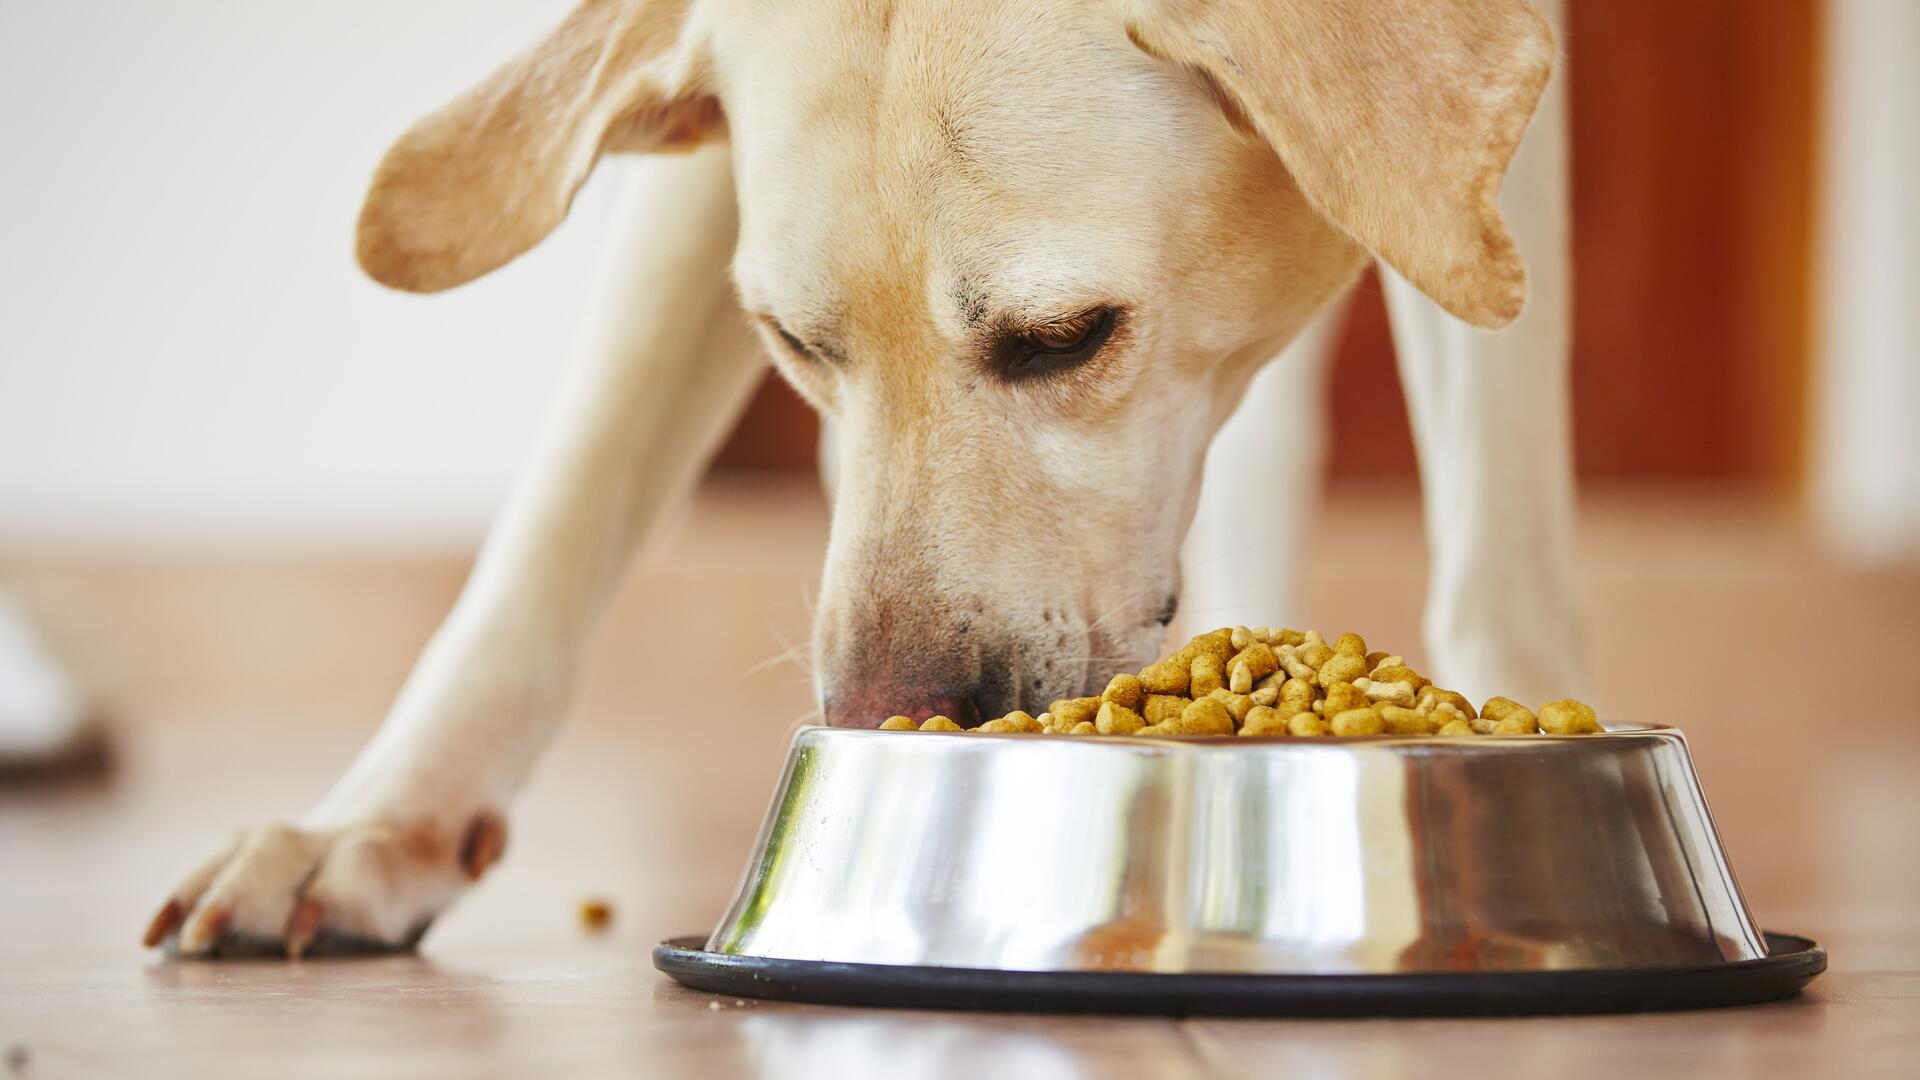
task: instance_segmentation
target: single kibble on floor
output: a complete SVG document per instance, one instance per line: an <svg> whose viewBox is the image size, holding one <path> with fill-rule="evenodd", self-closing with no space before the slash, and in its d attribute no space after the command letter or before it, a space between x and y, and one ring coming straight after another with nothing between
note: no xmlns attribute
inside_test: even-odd
<svg viewBox="0 0 1920 1080"><path fill-rule="evenodd" d="M1180 733L1187 735L1232 735L1234 729L1232 716L1223 702L1211 697L1195 699L1182 713L1179 722Z"/></svg>
<svg viewBox="0 0 1920 1080"><path fill-rule="evenodd" d="M1142 683L1139 677L1121 672L1111 678L1101 695L1102 700L1113 702L1130 709L1138 709L1143 695Z"/></svg>
<svg viewBox="0 0 1920 1080"><path fill-rule="evenodd" d="M923 722L920 727L920 731L957 732L965 729L949 718L942 715L934 715Z"/></svg>
<svg viewBox="0 0 1920 1080"><path fill-rule="evenodd" d="M895 715L885 720L879 725L880 730L895 731L906 731L917 730L919 725L912 718L902 715Z"/></svg>
<svg viewBox="0 0 1920 1080"><path fill-rule="evenodd" d="M610 927L613 916L612 906L607 900L596 898L581 900L577 910L578 919L582 927L590 933L601 933Z"/></svg>
<svg viewBox="0 0 1920 1080"><path fill-rule="evenodd" d="M1559 735L1602 733L1594 708L1571 698L1555 701L1541 706L1537 717L1540 728L1547 733Z"/></svg>
<svg viewBox="0 0 1920 1080"><path fill-rule="evenodd" d="M1109 701L1100 706L1094 721L1094 728L1098 733L1106 735L1125 735L1137 733L1145 724L1143 718L1133 710Z"/></svg>

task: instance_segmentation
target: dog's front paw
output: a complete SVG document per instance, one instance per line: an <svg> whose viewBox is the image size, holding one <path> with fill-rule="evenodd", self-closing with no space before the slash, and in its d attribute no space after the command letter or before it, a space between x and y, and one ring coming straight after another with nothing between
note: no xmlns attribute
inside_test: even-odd
<svg viewBox="0 0 1920 1080"><path fill-rule="evenodd" d="M407 950L416 944L434 918L503 854L506 835L504 820L492 812L480 812L456 827L433 821L374 822L327 829L272 825L242 830L184 878L152 920L143 942L150 947L166 944L170 952L195 958L285 954L289 956Z"/></svg>

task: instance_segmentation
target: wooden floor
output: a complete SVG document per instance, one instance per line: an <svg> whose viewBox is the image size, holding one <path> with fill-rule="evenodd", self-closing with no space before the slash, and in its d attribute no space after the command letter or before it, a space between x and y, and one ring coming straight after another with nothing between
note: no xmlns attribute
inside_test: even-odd
<svg viewBox="0 0 1920 1080"><path fill-rule="evenodd" d="M427 938L421 956L357 961L167 963L134 944L168 880L220 829L292 813L319 794L369 731L462 578L459 558L75 558L15 553L0 562L0 582L36 612L101 693L115 725L116 767L100 780L0 788L0 1041L21 1076L755 1076L1352 1075L1513 1074L1534 1077L1912 1075L1920 1046L1920 725L1909 702L1920 642L1920 572L1851 573L1821 560L1785 517L1760 506L1675 495L1591 498L1585 512L1584 576L1607 714L1684 725L1733 862L1763 924L1823 940L1834 969L1795 1002L1696 1014L1512 1021L1188 1022L885 1012L719 1000L680 989L651 970L647 950L659 937L707 930L731 891L780 762L785 734L810 706L805 671L775 657L802 640L826 522L806 488L734 485L707 490L688 517L642 561L590 666L578 713L518 809L507 862ZM1416 642L1423 555L1413 503L1402 495L1363 492L1335 499L1327 534L1344 537L1312 572L1307 621L1409 646ZM601 938L578 929L575 905L589 895L611 899L616 921Z"/></svg>

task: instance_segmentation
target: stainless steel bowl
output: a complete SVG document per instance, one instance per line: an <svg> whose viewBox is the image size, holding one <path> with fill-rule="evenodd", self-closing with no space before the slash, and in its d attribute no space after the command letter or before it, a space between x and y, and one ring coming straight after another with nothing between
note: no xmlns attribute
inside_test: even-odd
<svg viewBox="0 0 1920 1080"><path fill-rule="evenodd" d="M1571 737L1179 739L911 733L805 728L799 731L734 902L708 942L708 951L739 956L1009 970L1357 974L1693 967L1768 955L1721 848L1681 734L1667 727L1613 725L1607 734Z"/></svg>

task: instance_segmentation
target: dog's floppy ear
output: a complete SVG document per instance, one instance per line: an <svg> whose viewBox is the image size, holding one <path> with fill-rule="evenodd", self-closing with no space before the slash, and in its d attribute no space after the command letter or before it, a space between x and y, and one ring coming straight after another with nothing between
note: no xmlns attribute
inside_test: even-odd
<svg viewBox="0 0 1920 1080"><path fill-rule="evenodd" d="M1498 328L1517 318L1525 299L1525 271L1498 208L1499 185L1552 69L1554 49L1550 26L1526 0L1122 0L1129 36L1147 52L1200 70L1224 91L1230 108L1270 143L1311 205L1451 313L1479 327Z"/></svg>
<svg viewBox="0 0 1920 1080"><path fill-rule="evenodd" d="M724 134L725 122L716 99L703 90L685 30L690 0L586 0L543 40L445 107L420 120L395 143L378 167L359 219L355 255L369 276L396 288L429 293L461 284L503 265L539 242L565 217L575 193L603 152L684 149Z"/></svg>

